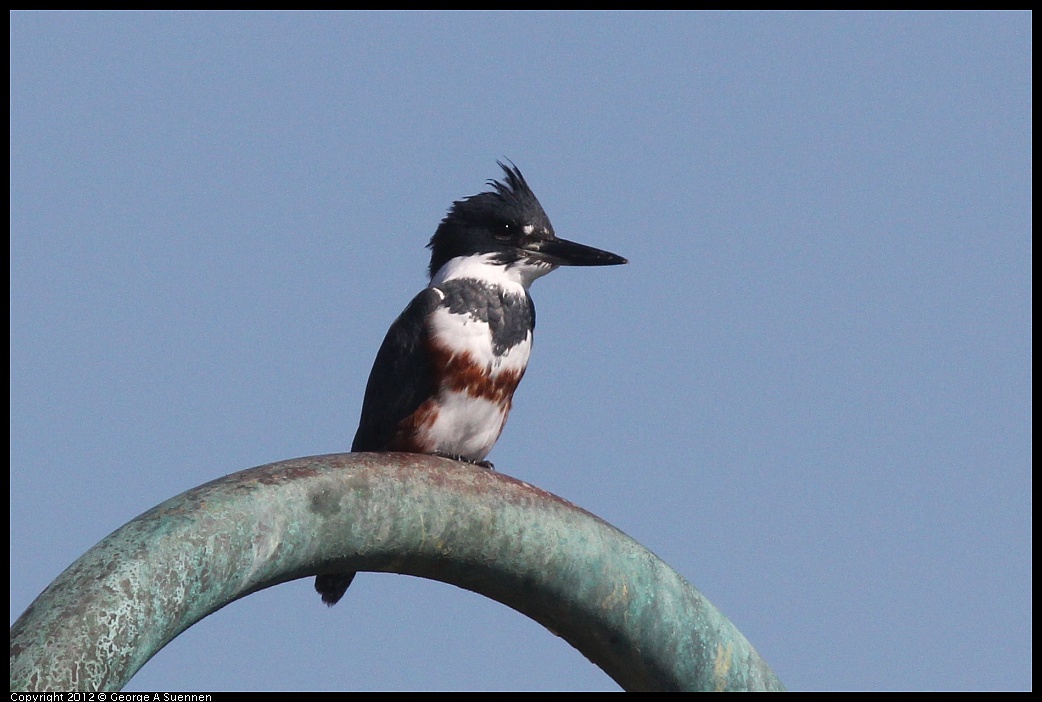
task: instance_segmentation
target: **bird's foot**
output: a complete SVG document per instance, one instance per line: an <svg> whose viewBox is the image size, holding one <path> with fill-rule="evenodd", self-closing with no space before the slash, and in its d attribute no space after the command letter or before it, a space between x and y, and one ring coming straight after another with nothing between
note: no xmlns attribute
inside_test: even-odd
<svg viewBox="0 0 1042 702"><path fill-rule="evenodd" d="M495 470L492 462L484 460L477 461L461 455L436 451L434 455L441 457L466 463L490 470Z"/></svg>

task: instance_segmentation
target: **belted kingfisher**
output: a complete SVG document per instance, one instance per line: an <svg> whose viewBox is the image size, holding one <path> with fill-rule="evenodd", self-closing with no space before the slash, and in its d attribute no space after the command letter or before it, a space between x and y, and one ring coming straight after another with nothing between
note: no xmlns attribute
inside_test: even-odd
<svg viewBox="0 0 1042 702"><path fill-rule="evenodd" d="M613 253L557 238L546 214L516 165L499 163L506 175L502 181L489 180L491 190L455 202L431 238L430 285L416 296L391 326L376 357L365 392L360 422L351 451L394 451L433 454L492 468L485 459L503 430L516 388L526 370L533 338L535 307L527 290L533 281L562 265L597 266L625 264L627 260ZM355 573L319 574L314 587L330 607L342 597Z"/></svg>

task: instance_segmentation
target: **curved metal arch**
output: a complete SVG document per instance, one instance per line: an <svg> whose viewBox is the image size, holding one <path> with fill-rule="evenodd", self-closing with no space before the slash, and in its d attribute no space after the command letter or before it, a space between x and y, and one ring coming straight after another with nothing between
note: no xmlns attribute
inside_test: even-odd
<svg viewBox="0 0 1042 702"><path fill-rule="evenodd" d="M672 568L610 524L559 497L500 473L436 457L412 454L337 454L284 461L236 473L188 491L153 508L112 533L70 566L35 600L11 629L11 690L118 690L167 643L194 623L242 596L289 580L337 569L395 572L440 580L486 595L538 621L569 642L627 690L780 690L784 687L740 632Z"/></svg>

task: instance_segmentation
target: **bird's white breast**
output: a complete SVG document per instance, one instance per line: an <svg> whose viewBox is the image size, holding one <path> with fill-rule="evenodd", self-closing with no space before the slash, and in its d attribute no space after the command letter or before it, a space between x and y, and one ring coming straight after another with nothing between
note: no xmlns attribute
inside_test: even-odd
<svg viewBox="0 0 1042 702"><path fill-rule="evenodd" d="M439 452L462 456L475 461L484 460L501 434L510 409L512 394L526 368L531 349L532 335L530 330L523 340L499 354L495 353L493 339L488 323L466 313L458 314L439 307L430 320L431 344L450 357L449 367L461 372L442 382L437 392L438 414L427 430L427 438Z"/></svg>
<svg viewBox="0 0 1042 702"><path fill-rule="evenodd" d="M462 456L475 461L483 460L500 436L510 409L512 394L527 366L532 344L532 335L530 327L508 347L498 344L487 320L470 310L451 311L448 307L438 307L427 323L432 346L447 366L455 371L451 377L442 381L437 392L438 412L425 437L440 452ZM491 261L489 255L453 258L432 276L431 287L445 300L446 295L439 287L451 281L463 280L480 283L496 296L505 296L527 306L526 280L522 272Z"/></svg>

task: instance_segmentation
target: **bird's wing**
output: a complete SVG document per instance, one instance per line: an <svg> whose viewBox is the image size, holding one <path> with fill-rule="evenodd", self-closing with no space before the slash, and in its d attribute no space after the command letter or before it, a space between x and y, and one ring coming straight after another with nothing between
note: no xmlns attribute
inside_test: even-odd
<svg viewBox="0 0 1042 702"><path fill-rule="evenodd" d="M437 388L433 369L427 351L429 332L427 321L429 315L442 299L441 293L433 288L427 288L416 296L391 326L376 357L365 392L360 422L352 446L352 451L387 451L399 424L413 413L423 402L434 394Z"/></svg>

